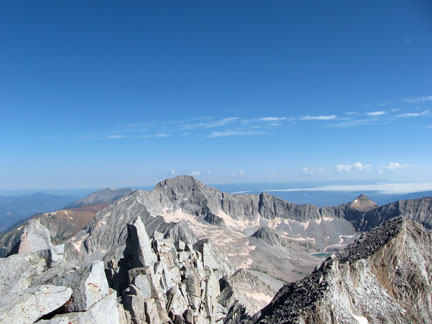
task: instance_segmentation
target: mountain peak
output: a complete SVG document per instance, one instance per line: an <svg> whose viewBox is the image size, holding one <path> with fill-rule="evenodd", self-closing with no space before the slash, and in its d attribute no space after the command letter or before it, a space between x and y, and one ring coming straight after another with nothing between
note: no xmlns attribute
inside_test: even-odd
<svg viewBox="0 0 432 324"><path fill-rule="evenodd" d="M159 182L155 187L163 187L168 186L181 184L184 185L189 185L196 184L203 185L203 183L194 177L193 176L185 175L181 175L171 178L169 178Z"/></svg>
<svg viewBox="0 0 432 324"><path fill-rule="evenodd" d="M350 207L357 210L362 211L369 211L378 207L378 205L372 200L365 195L363 194L362 194L359 196L349 204Z"/></svg>

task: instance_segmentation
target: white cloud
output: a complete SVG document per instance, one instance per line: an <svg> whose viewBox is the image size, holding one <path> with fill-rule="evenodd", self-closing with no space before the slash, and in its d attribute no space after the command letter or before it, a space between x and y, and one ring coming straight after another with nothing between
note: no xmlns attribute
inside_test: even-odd
<svg viewBox="0 0 432 324"><path fill-rule="evenodd" d="M366 115L371 116L381 116L387 113L386 111L375 111L373 112L367 112Z"/></svg>
<svg viewBox="0 0 432 324"><path fill-rule="evenodd" d="M432 96L419 96L421 97L416 97L408 98L404 99L403 102L410 103L420 103L432 101Z"/></svg>
<svg viewBox="0 0 432 324"><path fill-rule="evenodd" d="M200 176L201 173L198 171L193 171L189 174L192 176Z"/></svg>
<svg viewBox="0 0 432 324"><path fill-rule="evenodd" d="M430 125L425 128L432 128L432 125Z"/></svg>
<svg viewBox="0 0 432 324"><path fill-rule="evenodd" d="M213 138L219 137L236 136L250 136L261 135L265 135L265 133L261 131L249 130L235 130L233 131L215 131L208 135L208 137Z"/></svg>
<svg viewBox="0 0 432 324"><path fill-rule="evenodd" d="M416 117L425 116L429 114L429 110L424 110L426 111L415 113L406 113L397 115L396 117L404 118L409 117Z"/></svg>
<svg viewBox="0 0 432 324"><path fill-rule="evenodd" d="M383 173L385 171L394 171L401 168L407 167L407 165L403 165L398 162L390 162L389 164L384 166L380 167L378 171L379 173Z"/></svg>
<svg viewBox="0 0 432 324"><path fill-rule="evenodd" d="M281 121L286 120L286 117L262 117L264 118L259 118L260 121L270 121L268 122Z"/></svg>
<svg viewBox="0 0 432 324"><path fill-rule="evenodd" d="M396 162L391 162L386 166L383 167L389 170L394 170L402 167L402 165L400 163Z"/></svg>
<svg viewBox="0 0 432 324"><path fill-rule="evenodd" d="M312 170L308 168L306 168L306 167L302 169L302 174L307 175L308 175L312 174Z"/></svg>
<svg viewBox="0 0 432 324"><path fill-rule="evenodd" d="M154 137L161 137L159 138L169 137L170 135L166 133L159 133L154 135L156 136Z"/></svg>
<svg viewBox="0 0 432 324"><path fill-rule="evenodd" d="M220 127L236 121L240 118L236 117L229 117L223 119L214 121L198 123L186 125L182 126L181 129L185 130L202 129L206 129Z"/></svg>
<svg viewBox="0 0 432 324"><path fill-rule="evenodd" d="M358 172L364 171L368 171L373 167L369 164L363 164L360 162L356 162L353 164L340 164L336 166L337 171L342 173L343 172L360 171Z"/></svg>
<svg viewBox="0 0 432 324"><path fill-rule="evenodd" d="M302 117L301 116L300 120L332 120L336 118L338 116L334 115L327 115L315 116L307 115Z"/></svg>

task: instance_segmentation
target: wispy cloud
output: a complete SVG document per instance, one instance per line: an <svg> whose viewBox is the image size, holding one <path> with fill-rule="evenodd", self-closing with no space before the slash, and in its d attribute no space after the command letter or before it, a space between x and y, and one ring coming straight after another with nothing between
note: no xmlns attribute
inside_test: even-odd
<svg viewBox="0 0 432 324"><path fill-rule="evenodd" d="M324 121L328 120L332 120L337 118L337 116L335 115L325 115L315 116L308 115L300 117L300 120L324 120Z"/></svg>
<svg viewBox="0 0 432 324"><path fill-rule="evenodd" d="M428 110L426 110L422 112L410 113L406 113L397 115L395 116L401 118L412 117L419 117L429 115L430 111Z"/></svg>
<svg viewBox="0 0 432 324"><path fill-rule="evenodd" d="M215 131L208 135L209 138L223 137L232 136L249 136L264 135L267 133L263 131L249 130L229 130L227 131Z"/></svg>
<svg viewBox="0 0 432 324"><path fill-rule="evenodd" d="M403 102L410 103L421 103L428 102L432 101L432 96L421 96L419 97L414 97L403 99Z"/></svg>
<svg viewBox="0 0 432 324"><path fill-rule="evenodd" d="M214 121L195 123L182 126L181 129L186 130L203 129L207 129L221 127L233 122L239 120L239 117L229 117L227 118L226 118Z"/></svg>
<svg viewBox="0 0 432 324"><path fill-rule="evenodd" d="M348 121L333 123L328 126L333 127L342 127L340 128L347 127L354 127L370 125L381 124L386 124L390 122L388 121L380 121L376 118L369 118L367 119L359 119Z"/></svg>
<svg viewBox="0 0 432 324"><path fill-rule="evenodd" d="M428 125L428 126L425 127L427 128L432 128L432 125Z"/></svg>
<svg viewBox="0 0 432 324"><path fill-rule="evenodd" d="M382 107L391 105L393 102L388 100L389 101L385 101L378 105L378 106L382 106Z"/></svg>
<svg viewBox="0 0 432 324"><path fill-rule="evenodd" d="M153 136L161 138L168 137L170 136L170 134L164 133L160 133L156 134Z"/></svg>
<svg viewBox="0 0 432 324"><path fill-rule="evenodd" d="M107 140L112 139L123 139L128 137L124 135L108 135L106 136L102 136L97 139L109 139Z"/></svg>
<svg viewBox="0 0 432 324"><path fill-rule="evenodd" d="M388 112L384 111L375 111L371 112L367 112L366 115L371 116L381 116L386 114Z"/></svg>
<svg viewBox="0 0 432 324"><path fill-rule="evenodd" d="M337 171L341 173L343 172L362 171L368 171L373 167L369 164L364 164L360 162L356 162L353 164L340 164L336 166Z"/></svg>
<svg viewBox="0 0 432 324"><path fill-rule="evenodd" d="M269 122L281 121L286 120L286 117L265 117L257 119L260 121Z"/></svg>
<svg viewBox="0 0 432 324"><path fill-rule="evenodd" d="M196 177L201 175L201 172L197 171L193 171L189 174L192 176L195 176Z"/></svg>
<svg viewBox="0 0 432 324"><path fill-rule="evenodd" d="M325 168L312 168L304 167L301 171L302 175L308 176L309 175L314 175L323 174L325 172Z"/></svg>

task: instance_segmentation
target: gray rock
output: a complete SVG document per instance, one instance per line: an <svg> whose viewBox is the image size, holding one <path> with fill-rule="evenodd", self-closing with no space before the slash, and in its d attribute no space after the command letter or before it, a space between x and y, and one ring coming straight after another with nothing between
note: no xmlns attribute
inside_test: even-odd
<svg viewBox="0 0 432 324"><path fill-rule="evenodd" d="M262 240L268 244L272 246L279 246L281 245L281 241L279 236L273 229L265 227L262 227L256 231L251 237Z"/></svg>
<svg viewBox="0 0 432 324"><path fill-rule="evenodd" d="M68 313L64 315L56 315L53 319L58 320L66 318L72 323L99 324L101 323L120 324L120 318L119 311L117 305L117 297L115 291L110 290L107 296L100 300L96 303L91 306L87 311L83 312L78 312Z"/></svg>
<svg viewBox="0 0 432 324"><path fill-rule="evenodd" d="M128 226L127 248L126 248L124 253L126 259L129 264L129 268L153 266L156 260L155 256L151 249L151 244L148 236L140 217L138 217L133 224L129 225Z"/></svg>
<svg viewBox="0 0 432 324"><path fill-rule="evenodd" d="M241 320L245 320L256 313L270 302L274 295L272 289L255 275L249 271L244 269L240 269L233 274L234 275L224 277L220 281L220 285L221 293L218 298L218 302L230 311L225 316L224 323L235 323Z"/></svg>
<svg viewBox="0 0 432 324"><path fill-rule="evenodd" d="M18 253L33 252L50 249L53 248L53 244L51 243L51 239L49 231L46 227L42 226L38 220L30 220L25 227L23 231L19 245Z"/></svg>
<svg viewBox="0 0 432 324"><path fill-rule="evenodd" d="M227 257L218 247L213 244L213 242L207 239L203 239L194 244L193 248L201 253L203 258L203 263L204 269L209 269L217 273L219 279L224 276L232 274L235 270L235 266L233 266L231 262Z"/></svg>
<svg viewBox="0 0 432 324"><path fill-rule="evenodd" d="M41 320L36 323L38 324L69 324L71 323L67 317L57 317L59 318L55 318L48 320Z"/></svg>
<svg viewBox="0 0 432 324"><path fill-rule="evenodd" d="M65 307L65 311L70 312L76 312L85 311L108 294L108 283L105 274L103 262L101 261L92 264L78 267L65 264L51 269L33 281L33 285L54 284L54 285L71 287L73 291L72 299Z"/></svg>
<svg viewBox="0 0 432 324"><path fill-rule="evenodd" d="M12 323L17 324L24 324L33 323L46 314L50 313L62 306L68 301L73 291L69 288L50 285L46 285L42 286L36 286L17 293L2 296L0 300L0 324L8 324Z"/></svg>
<svg viewBox="0 0 432 324"><path fill-rule="evenodd" d="M326 323L331 322L336 324L347 323L432 323L432 308L429 303L432 292L432 234L428 232L417 223L406 221L402 218L395 218L362 237L344 251L327 259L312 274L301 280L284 286L278 293L270 304L257 314L251 323Z"/></svg>
<svg viewBox="0 0 432 324"><path fill-rule="evenodd" d="M0 259L0 296L6 296L10 294L14 294L20 291L27 289L31 285L31 281L48 269L50 256L49 254L49 250L45 250L34 253L26 253L14 255L9 257Z"/></svg>

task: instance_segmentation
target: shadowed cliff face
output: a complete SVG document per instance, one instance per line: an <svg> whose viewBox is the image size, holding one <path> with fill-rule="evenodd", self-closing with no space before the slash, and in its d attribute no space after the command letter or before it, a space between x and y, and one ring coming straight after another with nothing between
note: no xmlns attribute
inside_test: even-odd
<svg viewBox="0 0 432 324"><path fill-rule="evenodd" d="M253 323L395 323L428 323L432 321L432 307L430 299L432 292L432 236L419 224L396 217L382 226L362 235L360 239L341 252L323 262L319 269L300 281L284 286L269 305L256 315Z"/></svg>

